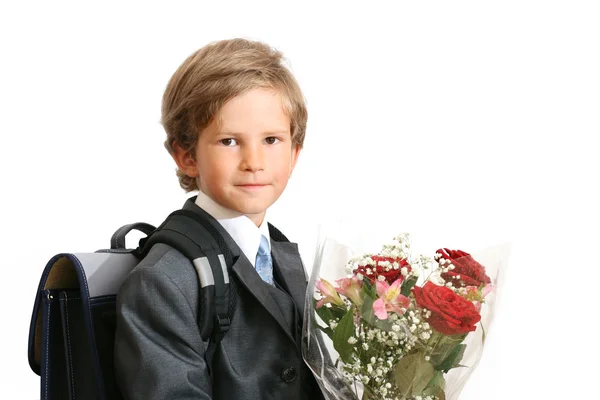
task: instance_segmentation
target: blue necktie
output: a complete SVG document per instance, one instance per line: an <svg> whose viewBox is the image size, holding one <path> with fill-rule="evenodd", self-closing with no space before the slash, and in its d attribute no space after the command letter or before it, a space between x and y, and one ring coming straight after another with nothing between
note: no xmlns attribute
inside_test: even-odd
<svg viewBox="0 0 600 400"><path fill-rule="evenodd" d="M268 242L267 238L263 235L261 235L261 240L260 244L256 258L255 267L259 275L263 280L269 284L273 285L273 269L271 257L269 250Z"/></svg>

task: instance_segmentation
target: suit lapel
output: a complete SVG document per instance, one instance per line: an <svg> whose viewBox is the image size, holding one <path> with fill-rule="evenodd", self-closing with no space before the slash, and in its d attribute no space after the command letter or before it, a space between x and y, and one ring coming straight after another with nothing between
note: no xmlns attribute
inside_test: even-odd
<svg viewBox="0 0 600 400"><path fill-rule="evenodd" d="M292 341L294 340L290 333L281 310L275 301L273 297L269 292L269 288L266 283L262 280L243 253L241 254L237 261L233 265L232 269L239 279L240 283L244 286L273 317Z"/></svg>
<svg viewBox="0 0 600 400"><path fill-rule="evenodd" d="M288 242L281 242L271 241L271 250L276 276L278 280L291 296L297 307L301 318L303 318L304 312L307 283L307 277L298 251L298 247L296 243Z"/></svg>

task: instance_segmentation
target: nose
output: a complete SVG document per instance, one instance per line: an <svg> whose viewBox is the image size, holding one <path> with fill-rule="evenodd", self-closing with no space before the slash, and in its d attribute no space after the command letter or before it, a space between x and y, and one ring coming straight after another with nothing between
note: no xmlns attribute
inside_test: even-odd
<svg viewBox="0 0 600 400"><path fill-rule="evenodd" d="M245 146L242 150L242 156L240 165L240 169L244 171L248 171L253 172L257 171L264 170L265 164L265 157L264 152L260 145L256 146L256 145L249 146Z"/></svg>

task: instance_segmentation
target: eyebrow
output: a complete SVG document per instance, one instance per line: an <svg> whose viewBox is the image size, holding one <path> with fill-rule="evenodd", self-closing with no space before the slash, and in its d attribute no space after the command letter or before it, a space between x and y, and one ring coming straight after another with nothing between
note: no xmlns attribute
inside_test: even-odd
<svg viewBox="0 0 600 400"><path fill-rule="evenodd" d="M215 135L236 136L240 136L245 134L241 132L229 131L219 131L215 133ZM262 132L263 135L271 135L286 134L291 133L289 129L288 130L284 130L268 131Z"/></svg>

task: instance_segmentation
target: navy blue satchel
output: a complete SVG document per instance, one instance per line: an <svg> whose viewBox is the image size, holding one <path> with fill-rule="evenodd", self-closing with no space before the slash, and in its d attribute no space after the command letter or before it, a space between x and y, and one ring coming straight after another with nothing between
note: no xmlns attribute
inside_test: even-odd
<svg viewBox="0 0 600 400"><path fill-rule="evenodd" d="M32 370L41 377L41 399L121 399L115 381L113 365L113 353L115 325L115 310L116 294L121 283L139 261L133 251L124 248L124 236L133 228L149 234L155 229L151 225L140 223L123 227L115 233L111 242L111 249L93 253L71 254L58 254L50 259L43 272L34 306L29 335L29 362Z"/></svg>
<svg viewBox="0 0 600 400"><path fill-rule="evenodd" d="M229 270L238 254L234 254L226 245L220 232L214 228L216 224L206 223L211 217L202 211L196 214L183 209L173 213L157 228L145 223L128 224L117 230L111 239L111 248L90 253L61 253L51 258L43 271L35 300L30 327L28 352L29 364L33 371L40 376L41 400L85 399L116 400L122 399L115 381L113 362L114 337L116 326L116 295L123 280L156 243L165 243L175 248L192 261L198 273L202 308L199 312L198 323L202 337L209 342L206 358L209 367L215 349L228 329L230 320L235 304L235 290L230 289ZM125 235L135 229L147 234L137 249L126 249L125 244Z"/></svg>

